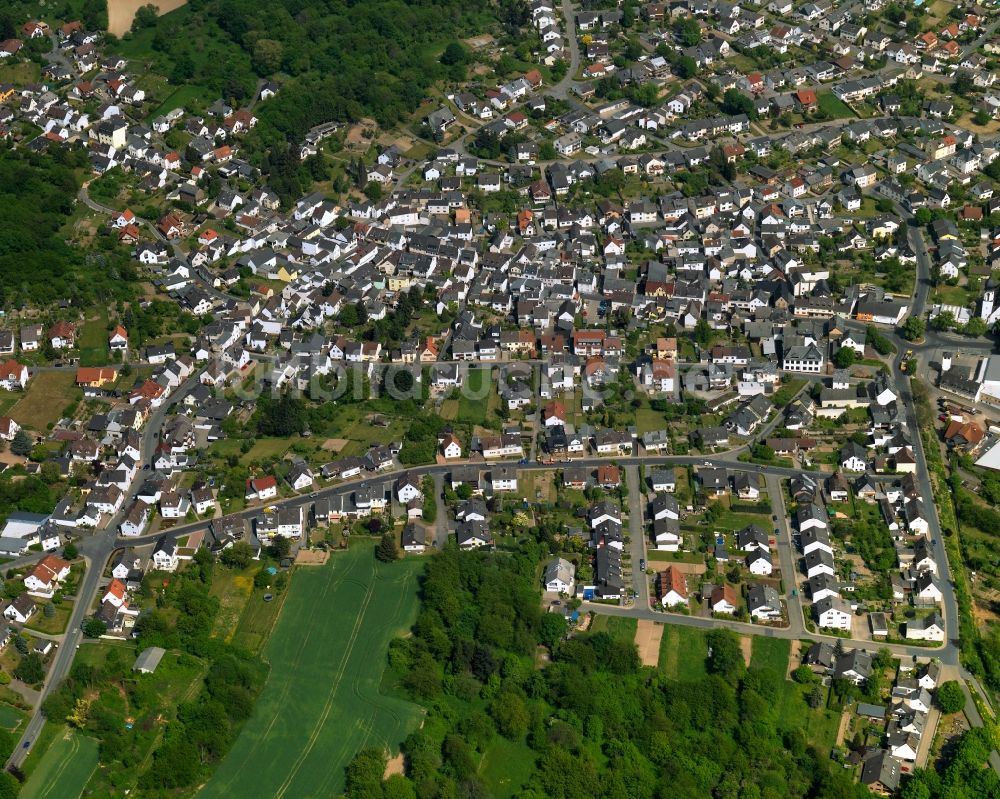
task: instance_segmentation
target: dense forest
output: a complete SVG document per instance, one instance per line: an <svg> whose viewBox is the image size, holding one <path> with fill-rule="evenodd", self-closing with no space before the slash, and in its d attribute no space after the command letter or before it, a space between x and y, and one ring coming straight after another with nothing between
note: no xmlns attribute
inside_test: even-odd
<svg viewBox="0 0 1000 799"><path fill-rule="evenodd" d="M778 716L776 697L785 674L745 667L736 637L726 631L713 631L706 679L691 683L677 682L640 665L634 644L602 632L565 638L566 626L560 614L542 614L536 580L541 547L529 543L522 552L510 554L464 553L450 547L429 561L422 585L422 608L411 637L395 641L390 651L390 668L406 692L429 709L424 725L404 742L407 773L382 782L382 753L363 750L347 770L347 797L489 797L500 783L519 785L516 799L596 797L616 798L725 799L845 799L869 795L848 772L809 744L803 732ZM485 754L499 745L512 754L499 765L503 774L486 776L479 766ZM540 643L550 659L544 669L535 668Z"/></svg>
<svg viewBox="0 0 1000 799"><path fill-rule="evenodd" d="M263 78L285 77L279 95L259 106L259 136L266 145L298 141L312 125L332 120L347 121L369 115L388 128L416 109L432 82L451 73L437 58L449 41L496 27L496 19L486 5L450 0L367 0L361 3L344 0L277 0L265 4L252 0L192 0L184 11L158 19L151 42L161 73L172 75L180 63L184 65L183 74L171 78L203 85L238 100L252 89L235 76L255 74Z"/></svg>
<svg viewBox="0 0 1000 799"><path fill-rule="evenodd" d="M136 269L126 253L111 246L98 248L86 253L67 244L64 228L72 213L83 170L87 164L86 151L79 147L60 147L39 155L7 149L0 152L0 307L42 306L59 300L68 300L79 308L129 297L134 288L129 284L137 279Z"/></svg>

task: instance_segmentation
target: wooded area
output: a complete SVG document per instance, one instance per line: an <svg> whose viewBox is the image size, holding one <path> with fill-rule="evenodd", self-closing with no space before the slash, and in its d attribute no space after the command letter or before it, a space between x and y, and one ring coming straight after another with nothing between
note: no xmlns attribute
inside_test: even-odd
<svg viewBox="0 0 1000 799"><path fill-rule="evenodd" d="M804 733L792 720L781 718L776 699L785 673L745 667L736 637L724 630L711 633L712 656L706 660L708 676L697 682L676 682L657 670L641 669L634 644L603 632L580 634L565 641L566 624L561 615L541 612L536 574L543 553L540 545L526 541L520 552L506 554L465 553L450 547L428 562L422 588L422 608L412 637L394 642L389 661L403 688L429 709L425 724L404 743L408 773L382 784L381 752L363 751L348 771L348 796L515 796L519 799L594 797L640 797L764 799L803 797L834 799L869 796L844 769L810 746ZM546 646L552 661L542 669L535 668L539 645ZM499 750L513 754L498 763L490 756Z"/></svg>
<svg viewBox="0 0 1000 799"><path fill-rule="evenodd" d="M138 276L135 265L124 250L96 249L86 253L67 245L63 228L73 212L73 205L80 183L81 170L87 163L86 151L80 147L61 147L44 154L30 154L20 150L7 149L0 152L0 307L42 306L60 300L70 300L76 307L88 307L98 302L106 305L116 300L131 297Z"/></svg>
<svg viewBox="0 0 1000 799"><path fill-rule="evenodd" d="M487 6L448 0L405 2L398 0L370 0L362 4L335 0L283 0L262 4L253 0L192 0L182 12L157 19L152 39L153 60L161 74L172 75L179 64L184 64L184 81L200 84L236 100L245 99L251 89L244 76L255 73L261 77L290 76L276 97L260 105L256 112L261 122L254 137L268 146L298 142L310 127L322 122L356 120L368 115L388 129L415 110L434 81L449 74L449 66L439 62L440 53L457 37L485 32L497 24Z"/></svg>

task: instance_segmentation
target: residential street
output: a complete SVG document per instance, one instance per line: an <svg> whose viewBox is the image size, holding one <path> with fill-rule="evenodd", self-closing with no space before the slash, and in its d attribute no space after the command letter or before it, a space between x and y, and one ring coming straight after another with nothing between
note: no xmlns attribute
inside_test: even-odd
<svg viewBox="0 0 1000 799"><path fill-rule="evenodd" d="M636 593L635 606L644 608L649 607L649 589L647 577L639 565L646 559L646 543L647 537L644 520L645 488L640 479L639 465L629 464L624 471L628 491L629 525L632 576L633 588Z"/></svg>
<svg viewBox="0 0 1000 799"><path fill-rule="evenodd" d="M113 516L102 531L78 540L78 549L85 560L87 568L79 586L65 635L59 645L46 677L41 694L41 702L69 673L77 647L83 638L81 628L83 620L91 611L105 567L118 544L116 538L118 527L142 485L142 480L133 480L118 513ZM152 458L168 411L178 402L200 381L201 370L193 374L151 415L142 431L142 444L143 462L148 463ZM30 751L30 746L36 739L45 721L40 708L36 708L25 727L7 765L19 766ZM159 536L150 536L154 540Z"/></svg>

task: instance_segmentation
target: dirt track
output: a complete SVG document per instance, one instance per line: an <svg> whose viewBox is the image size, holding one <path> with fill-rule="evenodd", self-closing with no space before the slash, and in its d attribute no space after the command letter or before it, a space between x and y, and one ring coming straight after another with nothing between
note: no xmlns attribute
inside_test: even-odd
<svg viewBox="0 0 1000 799"><path fill-rule="evenodd" d="M156 6L160 15L170 12L184 5L187 0L108 0L108 6L109 32L117 36L121 36L130 30L136 11L142 6L151 4Z"/></svg>
<svg viewBox="0 0 1000 799"><path fill-rule="evenodd" d="M750 666L752 655L752 637L748 636L740 636L739 642L741 650L746 666Z"/></svg>
<svg viewBox="0 0 1000 799"><path fill-rule="evenodd" d="M642 665L656 667L658 664L661 641L664 629L663 625L646 619L639 619L637 625L635 639Z"/></svg>
<svg viewBox="0 0 1000 799"><path fill-rule="evenodd" d="M298 551L295 560L295 564L304 566L319 565L325 564L329 558L329 551L320 549L311 550L309 549L302 549Z"/></svg>

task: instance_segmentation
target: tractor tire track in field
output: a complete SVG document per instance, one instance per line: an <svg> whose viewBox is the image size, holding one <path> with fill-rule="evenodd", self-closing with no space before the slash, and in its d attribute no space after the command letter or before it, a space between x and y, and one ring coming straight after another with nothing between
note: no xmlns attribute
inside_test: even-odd
<svg viewBox="0 0 1000 799"><path fill-rule="evenodd" d="M302 573L293 582L294 589L275 624L265 652L278 684L266 687L255 720L240 734L246 738L204 788L201 799L223 799L238 792L278 799L335 796L343 792L344 768L361 747L397 748L409 729L417 725L425 710L402 698L382 691L381 679L386 665L386 648L391 638L404 633L415 615L415 590L419 582L420 564L415 558L387 567L375 562L373 549L364 542L329 568Z"/></svg>
<svg viewBox="0 0 1000 799"><path fill-rule="evenodd" d="M384 697L379 690L379 685L375 684L375 689L370 697L366 697L362 689L364 676L359 674L353 683L353 691L356 697L365 701L371 706L386 713L399 726L401 719L399 713L397 713L392 704L383 702ZM396 621L400 616L406 591L409 585L415 578L413 574L405 574L399 582L398 590L393 583L397 599L396 604L391 615L387 614L386 619L382 624L378 625L380 629L391 631L396 627ZM378 580L378 575L376 571L376 580Z"/></svg>
<svg viewBox="0 0 1000 799"><path fill-rule="evenodd" d="M281 715L275 711L263 733L252 746L245 763L256 762L256 751L268 741L271 731ZM304 653L308 648L309 639L313 632L314 625L309 624L305 630L305 634L299 637L299 645L296 650L294 659L290 665L291 670L297 669ZM290 681L285 681L277 700L277 707L282 707L287 703L289 695L292 691L294 684ZM233 782L241 776L238 769L229 781L218 783L223 795L231 792ZM325 583L319 598L321 600L327 597L332 580ZM272 628L272 634L280 619L280 613ZM283 603L281 613L285 612L287 605ZM289 585L285 590L291 590Z"/></svg>
<svg viewBox="0 0 1000 799"><path fill-rule="evenodd" d="M352 743L348 736L341 737L335 760L339 762L349 762L349 758L362 749L367 747L380 712L392 719L396 731L392 736L393 740L398 740L403 724L401 716L391 705L380 702L383 697L377 687L369 698L362 689L364 677L360 672L352 684L353 695L375 709L363 724L358 726L366 731L360 743ZM405 604L406 590L416 578L415 574L407 573L402 578L396 591L397 601L392 613L385 616L393 623L376 625L380 628L393 628ZM327 773L317 795L331 795L331 784L339 776L337 772L331 769ZM388 590L389 586L381 582L377 566L373 581L381 585L384 590ZM379 745L383 748L388 748L390 740L379 740ZM396 589L396 584L392 583L392 588Z"/></svg>
<svg viewBox="0 0 1000 799"><path fill-rule="evenodd" d="M376 578L374 574L369 583L342 659L332 684L322 711L318 720L310 734L308 741L301 751L283 783L275 793L274 799L282 799L318 740L324 726L332 711L337 692L346 670L348 662L358 639L368 607L375 592Z"/></svg>
<svg viewBox="0 0 1000 799"><path fill-rule="evenodd" d="M69 733L70 746L60 765L52 775L48 787L40 793L38 799L44 799L49 796L57 789L61 790L65 787L62 783L61 779L63 774L69 766L79 750L79 741L76 734ZM84 786L80 786L81 794Z"/></svg>

